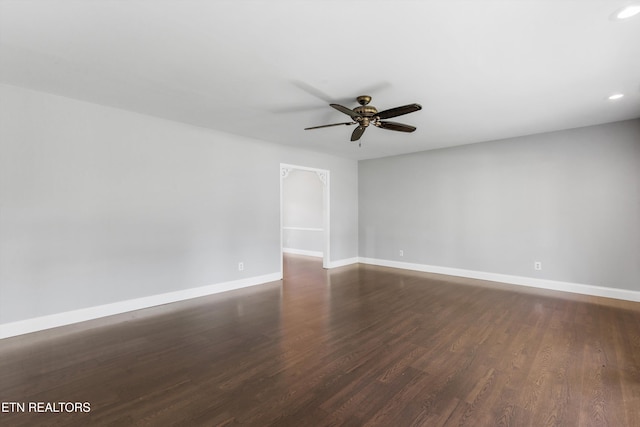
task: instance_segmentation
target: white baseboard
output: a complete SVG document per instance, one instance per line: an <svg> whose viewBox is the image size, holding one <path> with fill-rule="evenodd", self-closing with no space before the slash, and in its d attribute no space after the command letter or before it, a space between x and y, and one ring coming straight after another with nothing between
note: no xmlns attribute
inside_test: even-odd
<svg viewBox="0 0 640 427"><path fill-rule="evenodd" d="M279 272L227 282L144 297L70 311L8 323L0 324L0 339L58 327L109 316L161 305L190 299L222 292L258 285L280 280L282 276Z"/></svg>
<svg viewBox="0 0 640 427"><path fill-rule="evenodd" d="M58 327L109 316L213 294L267 283L280 280L282 275L278 272L265 275L161 294L92 307L23 320L4 324L0 324L0 339ZM330 262L329 268L334 268L359 263L476 279L589 295L631 301L640 302L640 292L629 290L551 280L476 271L362 257L354 257Z"/></svg>
<svg viewBox="0 0 640 427"><path fill-rule="evenodd" d="M303 255L322 258L323 256L323 252L321 251L315 251L299 249L289 248L283 248L283 252L286 253L292 254Z"/></svg>
<svg viewBox="0 0 640 427"><path fill-rule="evenodd" d="M341 259L343 260L330 261L329 264L328 268L335 268L350 265L359 263L360 261L358 257L352 257L354 258Z"/></svg>
<svg viewBox="0 0 640 427"><path fill-rule="evenodd" d="M425 272L491 281L517 285L567 292L631 301L640 302L640 292L630 290L575 283L502 274L428 265L360 257L359 262L367 264L397 268Z"/></svg>

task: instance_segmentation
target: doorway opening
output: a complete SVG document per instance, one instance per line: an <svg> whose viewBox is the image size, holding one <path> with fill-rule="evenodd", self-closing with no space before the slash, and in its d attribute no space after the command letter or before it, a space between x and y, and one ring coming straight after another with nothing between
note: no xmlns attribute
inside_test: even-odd
<svg viewBox="0 0 640 427"><path fill-rule="evenodd" d="M330 260L330 217L329 213L330 187L330 171L327 170L287 164L280 164L280 244L281 274L283 270L283 259L284 253L292 253L317 257L321 257L323 268L328 268Z"/></svg>

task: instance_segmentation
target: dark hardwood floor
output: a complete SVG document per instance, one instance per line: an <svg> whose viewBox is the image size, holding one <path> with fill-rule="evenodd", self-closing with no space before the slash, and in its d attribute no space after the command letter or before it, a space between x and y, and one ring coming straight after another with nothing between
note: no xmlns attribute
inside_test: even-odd
<svg viewBox="0 0 640 427"><path fill-rule="evenodd" d="M258 286L0 341L0 402L89 402L90 412L58 413L0 412L0 426L171 425L344 426L640 426L640 303L627 302L364 265L323 270L318 259L289 255L285 260L285 281Z"/></svg>

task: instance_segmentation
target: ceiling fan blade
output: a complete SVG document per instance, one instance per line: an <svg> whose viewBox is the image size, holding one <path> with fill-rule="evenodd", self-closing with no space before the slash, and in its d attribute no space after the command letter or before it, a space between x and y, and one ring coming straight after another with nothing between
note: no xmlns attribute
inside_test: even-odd
<svg viewBox="0 0 640 427"><path fill-rule="evenodd" d="M414 112L422 109L421 105L415 103L407 105L386 110L385 110L375 115L381 119L385 119L395 117L406 114Z"/></svg>
<svg viewBox="0 0 640 427"><path fill-rule="evenodd" d="M302 81L296 80L292 80L291 82L300 89L311 95L328 103L335 101L335 99L333 99L328 95L319 89L309 84Z"/></svg>
<svg viewBox="0 0 640 427"><path fill-rule="evenodd" d="M306 105L299 104L295 105L290 105L279 107L270 107L264 109L270 113L281 114L286 114L303 112L310 111L316 111L322 109L326 109L326 105Z"/></svg>
<svg viewBox="0 0 640 427"><path fill-rule="evenodd" d="M360 139L366 129L366 127L362 126L358 126L353 132L351 137L351 141L356 141Z"/></svg>
<svg viewBox="0 0 640 427"><path fill-rule="evenodd" d="M317 126L305 128L304 130L308 130L322 128L335 126L344 125L352 125L356 123L354 122L345 122L343 123L339 123L324 125Z"/></svg>
<svg viewBox="0 0 640 427"><path fill-rule="evenodd" d="M408 132L412 132L416 130L416 127L409 125L404 124L395 122L384 121L380 121L378 122L377 122L376 126L381 128L395 131Z"/></svg>
<svg viewBox="0 0 640 427"><path fill-rule="evenodd" d="M361 117L361 115L348 108L338 104L330 104L330 106L339 111L350 116L355 119Z"/></svg>

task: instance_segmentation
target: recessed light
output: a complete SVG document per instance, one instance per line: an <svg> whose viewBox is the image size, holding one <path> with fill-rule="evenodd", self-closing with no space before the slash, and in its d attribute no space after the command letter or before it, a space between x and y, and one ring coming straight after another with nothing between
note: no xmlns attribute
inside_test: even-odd
<svg viewBox="0 0 640 427"><path fill-rule="evenodd" d="M624 94L620 93L616 93L618 94L614 94L608 97L609 100L616 100L620 99L624 97Z"/></svg>
<svg viewBox="0 0 640 427"><path fill-rule="evenodd" d="M632 4L626 6L619 10L614 13L613 17L618 20L624 20L632 17L640 13L640 4Z"/></svg>

